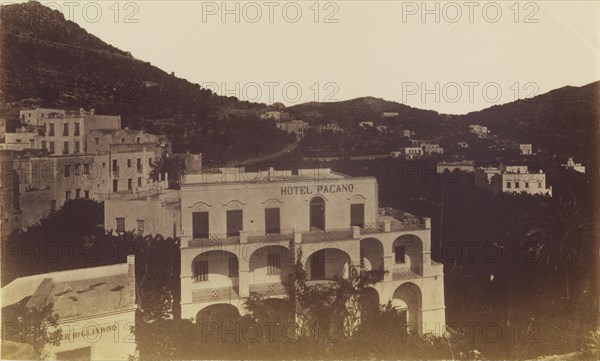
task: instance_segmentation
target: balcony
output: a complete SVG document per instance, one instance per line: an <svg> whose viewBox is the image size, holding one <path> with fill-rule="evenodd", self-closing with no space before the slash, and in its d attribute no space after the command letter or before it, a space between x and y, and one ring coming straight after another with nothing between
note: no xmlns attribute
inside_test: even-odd
<svg viewBox="0 0 600 361"><path fill-rule="evenodd" d="M249 284L249 290L250 294L255 293L265 296L278 296L285 295L286 291L284 285L281 283L265 283L261 284Z"/></svg>
<svg viewBox="0 0 600 361"><path fill-rule="evenodd" d="M388 216L381 216L379 221L371 224L365 224L364 227L355 227L321 230L315 230L308 232L299 232L292 229L283 229L277 234L266 234L263 232L256 232L240 231L240 235L234 236L227 235L226 233L212 233L207 237L190 239L188 245L190 247L199 247L219 245L224 245L252 243L275 243L288 242L293 240L297 243L310 243L348 240L361 238L365 236L379 233L400 232L425 229L430 228L430 219L426 218L422 220L413 219L401 221Z"/></svg>

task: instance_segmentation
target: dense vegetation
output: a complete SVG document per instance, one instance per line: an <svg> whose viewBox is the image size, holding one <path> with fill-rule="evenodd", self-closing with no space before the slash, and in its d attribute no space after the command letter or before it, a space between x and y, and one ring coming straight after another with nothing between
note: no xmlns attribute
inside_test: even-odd
<svg viewBox="0 0 600 361"><path fill-rule="evenodd" d="M265 105L238 101L236 97L223 97L186 80L178 78L105 43L65 18L60 12L43 6L34 0L23 4L1 6L2 17L1 56L0 78L3 85L3 98L0 104L0 115L13 119L20 108L34 106L55 107L67 109L94 108L98 114L121 114L124 127L141 128L157 134L163 134L174 140L174 152L202 152L207 160L222 161L233 156L241 160L279 151L291 142L286 133L277 130L273 124L260 122L258 112Z"/></svg>

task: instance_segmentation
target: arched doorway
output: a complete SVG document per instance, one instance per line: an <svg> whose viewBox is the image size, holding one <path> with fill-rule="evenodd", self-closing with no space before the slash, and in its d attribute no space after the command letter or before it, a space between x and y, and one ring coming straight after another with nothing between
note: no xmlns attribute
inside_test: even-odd
<svg viewBox="0 0 600 361"><path fill-rule="evenodd" d="M380 307L380 303L379 296L377 290L371 287L367 287L362 289L360 293L360 303L361 309L363 316L368 317L371 313L372 315L376 314Z"/></svg>
<svg viewBox="0 0 600 361"><path fill-rule="evenodd" d="M422 257L423 251L423 243L421 239L414 235L404 235L399 237L393 242L392 251L394 254L394 266L403 269L408 269L417 274L422 275L423 263Z"/></svg>
<svg viewBox="0 0 600 361"><path fill-rule="evenodd" d="M326 223L325 222L325 201L322 197L318 196L310 199L310 218L309 216L310 222L310 231L316 231L320 230L324 232Z"/></svg>
<svg viewBox="0 0 600 361"><path fill-rule="evenodd" d="M225 251L207 251L195 257L192 263L192 277L195 288L233 287L235 290L238 287L239 265L238 257L233 253Z"/></svg>
<svg viewBox="0 0 600 361"><path fill-rule="evenodd" d="M360 257L364 264L366 270L375 270L382 271L384 268L383 253L384 255L383 244L378 239L372 238L365 238L360 241Z"/></svg>
<svg viewBox="0 0 600 361"><path fill-rule="evenodd" d="M327 248L315 252L308 257L305 268L307 271L308 280L325 280L346 279L349 277L351 264L350 256L345 252L339 249Z"/></svg>
<svg viewBox="0 0 600 361"><path fill-rule="evenodd" d="M402 284L394 291L392 303L400 312L406 312L407 330L410 332L420 332L421 321L422 317L422 298L421 291L417 285L411 282L407 282Z"/></svg>
<svg viewBox="0 0 600 361"><path fill-rule="evenodd" d="M277 245L261 247L257 249L250 255L249 262L249 270L250 292L256 292L267 295L280 295L285 293L284 283L293 271L293 266L294 262L292 254L287 247Z"/></svg>
<svg viewBox="0 0 600 361"><path fill-rule="evenodd" d="M199 311L196 316L196 323L209 323L211 322L219 324L222 323L229 324L233 324L239 321L240 317L241 317L237 308L230 304L215 304L206 307Z"/></svg>

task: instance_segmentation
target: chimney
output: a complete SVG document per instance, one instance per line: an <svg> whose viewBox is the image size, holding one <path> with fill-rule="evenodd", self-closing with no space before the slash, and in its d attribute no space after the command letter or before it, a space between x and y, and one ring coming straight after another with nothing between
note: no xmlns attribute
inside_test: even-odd
<svg viewBox="0 0 600 361"><path fill-rule="evenodd" d="M127 282L127 287L126 294L127 300L126 304L132 305L136 305L136 290L135 267L135 256L136 255L132 254L127 256L128 273Z"/></svg>
<svg viewBox="0 0 600 361"><path fill-rule="evenodd" d="M274 168L272 167L270 167L268 171L268 179L269 181L273 181L274 179Z"/></svg>
<svg viewBox="0 0 600 361"><path fill-rule="evenodd" d="M423 225L425 229L431 229L431 218L425 217L423 219Z"/></svg>

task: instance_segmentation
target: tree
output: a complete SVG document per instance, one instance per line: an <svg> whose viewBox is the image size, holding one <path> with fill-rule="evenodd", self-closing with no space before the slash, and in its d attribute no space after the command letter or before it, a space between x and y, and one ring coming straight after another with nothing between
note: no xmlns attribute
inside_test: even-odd
<svg viewBox="0 0 600 361"><path fill-rule="evenodd" d="M540 202L536 214L529 217L529 227L526 235L527 247L525 251L533 255L540 267L556 272L564 272L566 296L567 301L570 297L569 280L570 274L579 272L589 263L591 255L595 253L593 246L594 240L594 224L588 217L589 213L579 206L576 199L572 195L564 198L559 198L558 202Z"/></svg>
<svg viewBox="0 0 600 361"><path fill-rule="evenodd" d="M150 176L153 181L159 181L159 179L164 179L166 174L168 177L168 189L179 189L183 175L185 174L185 164L181 158L167 155L169 154L164 154L159 158L155 159L151 166Z"/></svg>

